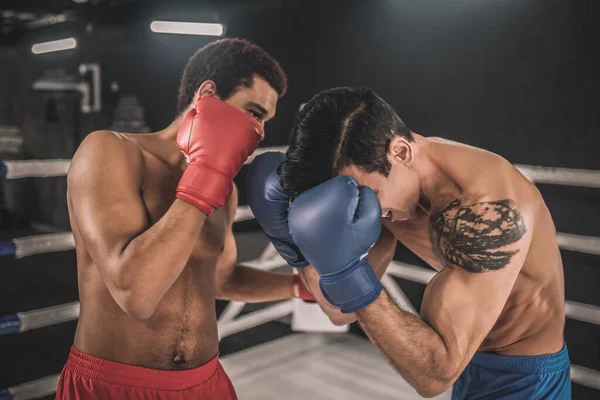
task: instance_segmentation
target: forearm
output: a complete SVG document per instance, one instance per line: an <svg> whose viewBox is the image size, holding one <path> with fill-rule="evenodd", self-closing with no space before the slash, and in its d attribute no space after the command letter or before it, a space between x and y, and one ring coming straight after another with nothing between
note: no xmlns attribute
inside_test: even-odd
<svg viewBox="0 0 600 400"><path fill-rule="evenodd" d="M299 273L307 287L323 311L328 316L332 323L339 326L353 323L357 320L356 313L344 314L336 307L329 303L322 294L319 284L319 276L312 266L305 267L307 268L298 269ZM384 276L394 254L396 240L386 229L380 237L380 243L369 253L368 258L369 262L379 280Z"/></svg>
<svg viewBox="0 0 600 400"><path fill-rule="evenodd" d="M153 311L167 291L179 276L188 261L206 218L205 214L189 204L180 200L175 200L172 206L158 222L128 243L121 253L117 262L116 286L129 300L145 310L142 314ZM138 298L143 298L144 302L138 302Z"/></svg>
<svg viewBox="0 0 600 400"><path fill-rule="evenodd" d="M240 265L237 265L227 279L221 282L217 282L217 297L224 300L251 302L263 302L274 301L293 298L293 274L277 273Z"/></svg>
<svg viewBox="0 0 600 400"><path fill-rule="evenodd" d="M308 266L304 268L298 269L298 271L305 285L313 296L320 307L334 325L340 326L349 324L356 321L356 317L355 313L345 314L340 311L340 309L332 305L326 300L321 291L319 284L319 276L312 266Z"/></svg>
<svg viewBox="0 0 600 400"><path fill-rule="evenodd" d="M455 373L446 345L441 337L431 326L412 314L401 310L387 294L384 290L378 299L363 309L356 312L359 323L370 339L395 369L407 381L423 396L431 396L439 394L451 385Z"/></svg>

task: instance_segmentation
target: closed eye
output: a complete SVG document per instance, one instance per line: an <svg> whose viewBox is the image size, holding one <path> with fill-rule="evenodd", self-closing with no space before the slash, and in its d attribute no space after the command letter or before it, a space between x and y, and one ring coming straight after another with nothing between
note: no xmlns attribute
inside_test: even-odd
<svg viewBox="0 0 600 400"><path fill-rule="evenodd" d="M262 114L257 112L253 110L247 110L248 114L252 116L255 120L260 121L262 118Z"/></svg>

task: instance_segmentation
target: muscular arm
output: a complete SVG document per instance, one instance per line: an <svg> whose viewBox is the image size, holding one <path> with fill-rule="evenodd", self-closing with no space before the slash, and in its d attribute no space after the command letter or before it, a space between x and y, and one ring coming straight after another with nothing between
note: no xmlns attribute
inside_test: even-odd
<svg viewBox="0 0 600 400"><path fill-rule="evenodd" d="M432 280L426 289L421 310L422 320L398 308L385 292L374 302L357 313L358 319L366 333L392 365L422 396L431 397L441 393L452 385L466 366L499 317L525 259L532 235L525 227L525 220L530 227L528 215L522 215L511 200L503 200L495 202L483 202L464 205L455 201L446 209L432 217L431 223L433 247L445 266Z"/></svg>
<svg viewBox="0 0 600 400"><path fill-rule="evenodd" d="M83 142L73 159L67 178L72 222L82 237L83 245L92 259L111 295L124 312L138 319L145 319L150 317L165 294L183 270L206 218L204 214L194 207L177 199L166 213L157 223L150 227L146 209L141 196L141 155L136 147L126 149L134 144L111 132L100 131L92 134Z"/></svg>
<svg viewBox="0 0 600 400"><path fill-rule="evenodd" d="M237 252L235 240L232 230L232 225L237 207L237 190L234 191L228 205L230 214L228 230L225 239L223 252L219 259L216 272L216 288L217 298L225 300L251 302L263 302L293 298L293 274L269 272L237 264Z"/></svg>
<svg viewBox="0 0 600 400"><path fill-rule="evenodd" d="M314 297L321 308L335 325L341 326L355 322L357 319L356 313L344 314L336 307L330 304L324 297L319 286L319 276L312 266L301 269L297 269L306 286ZM397 240L386 227L382 227L382 231L379 238L373 247L369 252L367 258L379 279L381 279L392 259L396 248Z"/></svg>

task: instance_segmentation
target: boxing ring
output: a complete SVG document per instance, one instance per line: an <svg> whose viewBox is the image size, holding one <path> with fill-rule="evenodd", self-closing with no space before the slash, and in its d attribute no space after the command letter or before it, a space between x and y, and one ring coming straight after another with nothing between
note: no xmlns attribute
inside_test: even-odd
<svg viewBox="0 0 600 400"><path fill-rule="evenodd" d="M272 321L285 321L297 333L223 357L223 363L232 380L241 400L266 399L384 399L415 399L420 397L383 359L373 345L365 339L347 333L349 326L337 327L331 324L317 306L294 299L279 302L242 314L246 304L242 302L229 302L217 321L221 339ZM78 319L79 301L26 311L0 317L0 335L17 334ZM75 247L72 232L57 232L0 241L0 256L19 259L33 255L62 251L72 251ZM600 171L583 170L517 165L521 172L534 183L600 188ZM395 260L390 263L381 283L403 309L418 316L418 312L394 278L425 284L436 274L434 270ZM53 160L0 161L0 179L18 179L36 177L54 177L67 175L70 159ZM242 260L240 264L266 270L292 270L279 255L262 232L236 235L239 246L243 248L245 239L251 236L253 248L259 242L266 247L258 257ZM31 399L50 395L55 392L60 370L55 374L0 390L0 399ZM600 237L585 236L568 233L557 233L560 249L592 255L600 255ZM600 306L565 300L567 318L600 326ZM571 370L572 381L600 391L600 371L573 364ZM240 206L236 214L235 223L255 219L248 206ZM285 151L285 147L260 148L252 157L266 151ZM450 399L449 391L435 398Z"/></svg>

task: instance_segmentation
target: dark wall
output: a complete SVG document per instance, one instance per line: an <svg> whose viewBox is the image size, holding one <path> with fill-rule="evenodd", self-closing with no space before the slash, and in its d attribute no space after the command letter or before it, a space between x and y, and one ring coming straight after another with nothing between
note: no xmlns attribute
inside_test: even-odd
<svg viewBox="0 0 600 400"><path fill-rule="evenodd" d="M267 125L264 146L284 144L298 105L322 89L342 85L371 86L392 105L413 130L426 135L441 136L482 147L498 153L516 163L599 169L600 125L597 95L600 84L597 38L600 30L594 19L595 3L591 1L430 1L424 2L339 0L319 1L254 1L190 2L145 2L115 9L108 17L91 19L92 23L61 24L34 32L17 43L34 77L60 69L75 75L80 62L97 62L101 64L103 77L103 112L97 115L82 115L76 128L80 139L91 131L111 126L119 96L134 94L145 109L146 122L151 130L161 129L173 119L178 85L182 69L191 53L215 38L191 36L153 34L148 27L153 19L217 21L225 23L227 36L245 37L259 44L279 59L289 76L289 94L279 101L277 117ZM79 47L73 51L34 56L29 50L32 43L73 35L79 40ZM582 218L584 230L600 236L595 218ZM113 93L110 89L112 81L119 84L119 92ZM39 133L46 140L45 129L41 126Z"/></svg>
<svg viewBox="0 0 600 400"><path fill-rule="evenodd" d="M226 6L201 9L187 5L153 3L145 9L129 10L112 25L97 23L89 34L81 27L65 28L58 26L22 40L25 51L34 41L72 34L79 38L79 48L74 51L37 56L27 55L35 71L59 67L74 69L81 61L100 62L103 69L108 114L117 99L108 89L110 81L119 81L122 92L137 94L146 110L149 126L156 130L169 123L172 117L179 78L187 58L199 47L209 42L211 38L176 35L159 35L149 32L149 22L153 19L218 20L227 24L227 36L241 36L257 42L281 61L290 78L290 92L280 103L278 115L269 125L265 145L284 144L292 118L299 104L320 90L341 85L370 86L395 107L406 123L416 131L428 135L439 135L484 147L501 154L515 162L556 166L600 168L600 159L593 153L599 142L596 132L600 126L596 93L600 85L597 42L600 30L594 21L591 1L422 1L300 1L225 2Z"/></svg>

